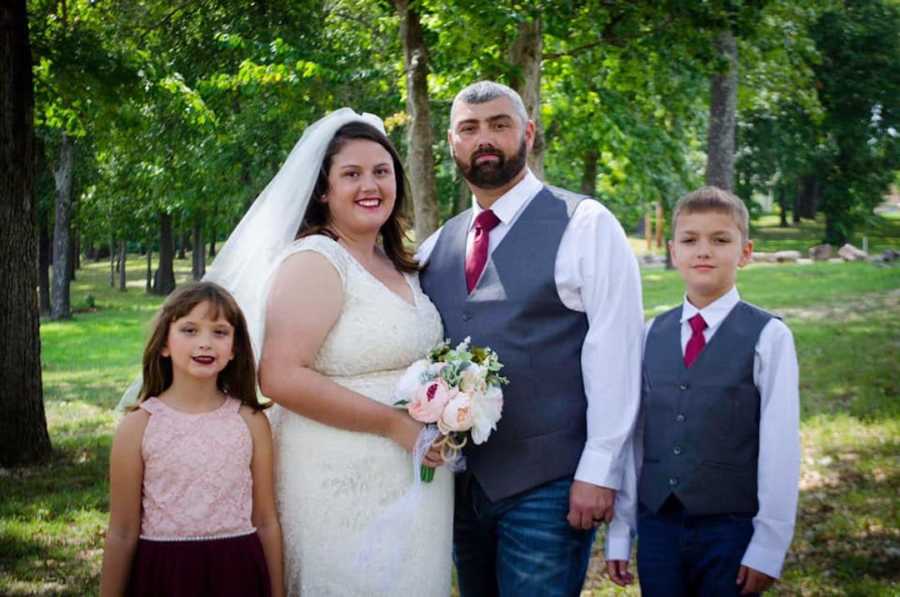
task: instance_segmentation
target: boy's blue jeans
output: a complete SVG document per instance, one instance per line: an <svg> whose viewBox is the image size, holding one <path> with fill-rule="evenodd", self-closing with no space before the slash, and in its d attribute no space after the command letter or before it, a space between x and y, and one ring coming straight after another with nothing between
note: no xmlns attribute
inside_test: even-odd
<svg viewBox="0 0 900 597"><path fill-rule="evenodd" d="M670 498L656 515L643 506L639 505L637 565L641 592L644 597L714 597L740 595L741 587L736 584L740 563L753 534L752 515L731 515L689 516L676 499Z"/></svg>
<svg viewBox="0 0 900 597"><path fill-rule="evenodd" d="M589 561L594 532L574 530L568 523L569 497L572 478L559 479L506 499L491 502L471 475L464 474L457 477L454 530L454 559L457 569L461 597L577 597L580 593Z"/></svg>

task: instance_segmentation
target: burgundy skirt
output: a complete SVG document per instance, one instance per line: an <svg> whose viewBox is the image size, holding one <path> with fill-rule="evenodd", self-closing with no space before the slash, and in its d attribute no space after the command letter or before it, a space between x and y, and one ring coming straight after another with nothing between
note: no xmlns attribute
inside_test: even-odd
<svg viewBox="0 0 900 597"><path fill-rule="evenodd" d="M229 538L191 541L159 541L140 539L135 554L126 595L133 597L270 597L271 587L263 549L256 532L247 535Z"/></svg>

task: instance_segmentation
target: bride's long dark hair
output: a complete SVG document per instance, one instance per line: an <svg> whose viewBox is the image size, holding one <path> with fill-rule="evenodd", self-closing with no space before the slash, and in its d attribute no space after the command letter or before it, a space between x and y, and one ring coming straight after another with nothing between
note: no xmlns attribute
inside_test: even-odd
<svg viewBox="0 0 900 597"><path fill-rule="evenodd" d="M330 214L327 202L321 200L328 190L328 175L332 165L333 157L351 140L365 140L377 143L386 149L392 157L396 184L396 197L393 209L388 219L379 229L383 250L398 271L405 272L413 272L418 270L418 264L404 244L405 232L404 204L407 193L407 184L401 158L388 138L376 128L363 122L351 122L339 128L327 147L310 200L297 234L297 239L316 234L323 234L337 241L337 235L329 228Z"/></svg>

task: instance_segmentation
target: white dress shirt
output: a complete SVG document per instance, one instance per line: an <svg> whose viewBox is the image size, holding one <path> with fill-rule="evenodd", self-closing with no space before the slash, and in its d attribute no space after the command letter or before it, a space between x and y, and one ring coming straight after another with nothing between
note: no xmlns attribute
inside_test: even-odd
<svg viewBox="0 0 900 597"><path fill-rule="evenodd" d="M630 450L630 439L640 403L640 366L643 320L640 277L637 262L620 224L599 201L585 200L578 205L561 239L555 263L554 279L561 302L570 309L586 313L589 327L582 347L581 364L587 403L587 440L575 474L575 479L614 489L620 489ZM490 207L501 222L489 234L489 256L498 246L524 209L544 186L529 170L525 177ZM416 255L420 263L426 264L442 228L423 242ZM473 211L469 226L467 253L471 250L474 237L474 218L483 211L473 198Z"/></svg>
<svg viewBox="0 0 900 597"><path fill-rule="evenodd" d="M760 416L758 470L758 495L759 511L753 519L754 533L741 563L773 577L779 577L785 556L792 540L797 506L801 455L799 432L799 413L798 364L792 335L788 327L779 319L773 317L763 328L756 344L753 371L754 382L760 394ZM636 530L637 484L642 458L642 422L638 423L634 436L633 465L627 469L623 488L616 497L617 518L610 527L608 546L615 546L615 559L628 559L630 552L630 530ZM703 333L707 344L719 329L722 322L740 300L737 288L733 289L703 309L698 309L684 297L681 319L681 346L683 354L692 332L688 320L699 312L708 325ZM653 323L652 319L646 326L644 337L645 343Z"/></svg>

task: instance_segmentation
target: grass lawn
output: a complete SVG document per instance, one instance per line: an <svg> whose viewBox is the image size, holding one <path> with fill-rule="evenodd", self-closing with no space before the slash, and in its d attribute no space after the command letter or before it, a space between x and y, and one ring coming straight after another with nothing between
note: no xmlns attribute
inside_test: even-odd
<svg viewBox="0 0 900 597"><path fill-rule="evenodd" d="M781 313L794 332L801 363L802 427L804 455L799 521L783 579L773 595L896 595L900 589L900 520L896 497L900 491L900 375L900 266L879 267L868 264L820 264L808 266L750 266L739 277L744 298ZM74 307L85 306L88 293L94 296L96 310L78 312L72 322L41 324L45 402L55 454L48 466L0 473L0 595L96 595L108 503L106 473L110 443L116 417L111 410L137 371L148 322L161 299L143 294L144 261L137 257L129 261L129 290L125 294L109 288L107 264L85 264L71 290ZM681 300L681 287L676 272L644 271L645 308L648 318ZM584 596L638 595L637 589L617 590L601 576L602 557L594 557ZM186 279L188 262L178 262L179 278Z"/></svg>

